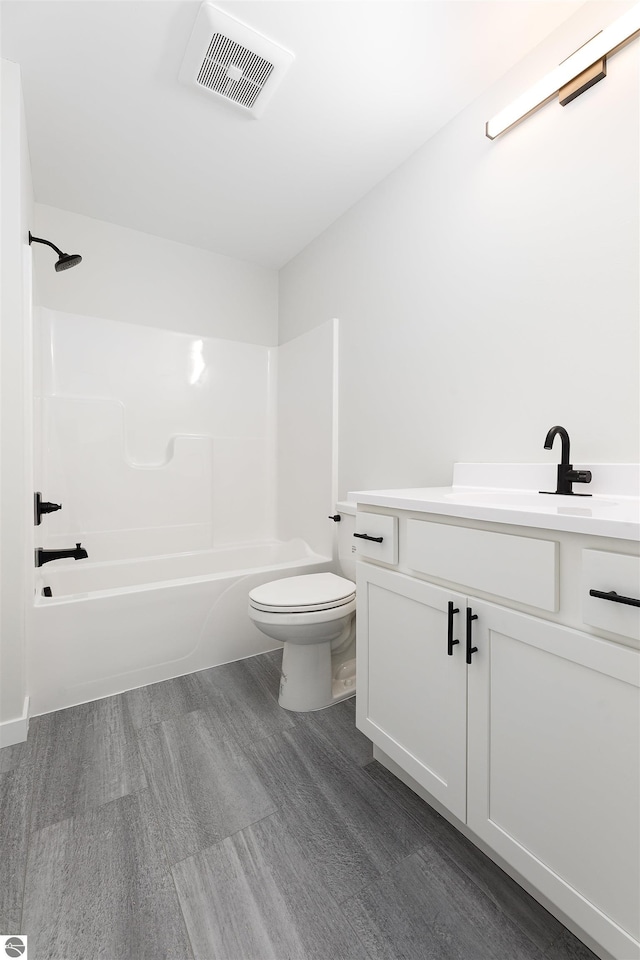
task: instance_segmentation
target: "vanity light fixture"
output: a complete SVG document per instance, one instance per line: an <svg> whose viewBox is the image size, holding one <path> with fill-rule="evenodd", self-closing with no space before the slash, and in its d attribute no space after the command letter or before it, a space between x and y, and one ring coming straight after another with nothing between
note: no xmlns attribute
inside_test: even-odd
<svg viewBox="0 0 640 960"><path fill-rule="evenodd" d="M615 52L640 33L640 2L631 8L623 15L583 45L556 68L486 123L485 132L487 137L492 140L511 128L558 95L560 104L565 105L606 76L606 56Z"/></svg>

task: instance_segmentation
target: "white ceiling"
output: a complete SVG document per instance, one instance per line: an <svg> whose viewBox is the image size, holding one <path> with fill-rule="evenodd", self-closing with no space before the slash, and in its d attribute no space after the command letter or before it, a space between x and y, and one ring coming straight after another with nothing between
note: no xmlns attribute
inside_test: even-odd
<svg viewBox="0 0 640 960"><path fill-rule="evenodd" d="M0 6L3 57L21 64L36 201L268 266L279 268L582 5L568 0L412 0L234 0L217 6L294 52L295 61L259 121L235 108L178 83L177 75L200 3L182 0L3 0Z"/></svg>

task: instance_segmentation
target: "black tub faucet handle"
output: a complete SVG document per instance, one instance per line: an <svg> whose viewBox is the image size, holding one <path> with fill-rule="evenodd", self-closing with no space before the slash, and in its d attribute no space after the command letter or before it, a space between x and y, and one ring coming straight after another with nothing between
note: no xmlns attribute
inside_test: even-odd
<svg viewBox="0 0 640 960"><path fill-rule="evenodd" d="M34 494L34 521L35 525L40 525L42 516L44 514L51 513L62 509L62 504L58 504L42 500L42 495L39 491Z"/></svg>

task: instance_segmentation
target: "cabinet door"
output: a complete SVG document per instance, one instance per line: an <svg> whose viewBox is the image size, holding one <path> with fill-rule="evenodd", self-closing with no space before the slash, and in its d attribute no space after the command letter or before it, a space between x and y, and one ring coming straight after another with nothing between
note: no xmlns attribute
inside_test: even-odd
<svg viewBox="0 0 640 960"><path fill-rule="evenodd" d="M403 575L364 563L357 563L357 726L378 746L458 817L464 821L466 810L466 666L462 629L465 606L462 596ZM459 640L448 656L448 602L459 612L453 614L454 638Z"/></svg>
<svg viewBox="0 0 640 960"><path fill-rule="evenodd" d="M639 693L640 653L636 650L487 603L468 600L479 620L474 621L473 644L478 648L468 672L468 825L488 844L616 958L638 957L640 933L640 793L639 789L640 725Z"/></svg>

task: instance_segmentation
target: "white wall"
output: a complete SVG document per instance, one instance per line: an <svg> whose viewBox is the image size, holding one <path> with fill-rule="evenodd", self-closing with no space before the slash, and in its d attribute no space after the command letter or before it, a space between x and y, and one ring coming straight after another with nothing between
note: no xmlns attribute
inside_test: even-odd
<svg viewBox="0 0 640 960"><path fill-rule="evenodd" d="M484 95L479 98L280 272L280 337L282 343L338 315L341 323L340 392L340 496L350 489L449 483L454 461L543 461L557 457L542 450L547 428L559 422L570 431L574 462L639 460L638 282L639 43L637 39L609 60L607 78L565 108L553 102L496 142L484 138L484 122L631 5L626 3L589 3Z"/></svg>
<svg viewBox="0 0 640 960"><path fill-rule="evenodd" d="M32 389L31 376L31 278L28 236L33 204L30 167L19 70L17 65L3 60L1 64L1 97L0 236L1 242L0 275L1 294L0 303L0 747L26 738L26 647L29 624L31 572L33 568L33 504L31 486Z"/></svg>
<svg viewBox="0 0 640 960"><path fill-rule="evenodd" d="M64 312L140 324L191 334L268 345L277 344L277 271L41 204L36 204L34 235L48 239L66 252L82 254L83 261L79 266L58 274L54 271L55 253L42 245L34 247L35 270L41 302L44 306Z"/></svg>

